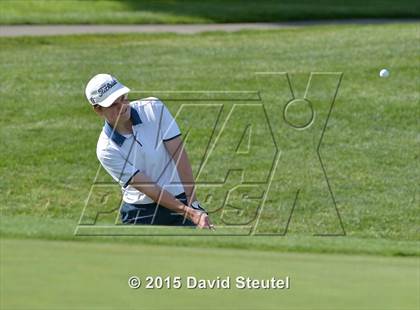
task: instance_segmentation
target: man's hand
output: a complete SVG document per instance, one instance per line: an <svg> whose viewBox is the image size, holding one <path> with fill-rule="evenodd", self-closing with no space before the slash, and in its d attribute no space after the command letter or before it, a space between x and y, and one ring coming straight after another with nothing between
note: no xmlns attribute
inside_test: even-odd
<svg viewBox="0 0 420 310"><path fill-rule="evenodd" d="M210 219L206 213L198 210L192 209L193 210L191 214L191 220L195 225L196 223L197 227L202 229L205 228L214 230L214 226L211 222Z"/></svg>

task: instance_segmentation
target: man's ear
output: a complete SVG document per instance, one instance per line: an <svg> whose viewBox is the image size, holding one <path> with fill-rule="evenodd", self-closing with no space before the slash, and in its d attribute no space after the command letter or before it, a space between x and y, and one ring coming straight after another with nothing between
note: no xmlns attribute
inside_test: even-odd
<svg viewBox="0 0 420 310"><path fill-rule="evenodd" d="M96 113L100 116L104 116L103 115L102 107L98 105L96 105L92 107L95 112Z"/></svg>

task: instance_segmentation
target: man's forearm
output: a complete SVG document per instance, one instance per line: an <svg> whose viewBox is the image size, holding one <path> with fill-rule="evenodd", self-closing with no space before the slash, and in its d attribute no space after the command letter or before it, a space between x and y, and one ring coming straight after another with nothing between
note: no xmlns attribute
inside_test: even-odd
<svg viewBox="0 0 420 310"><path fill-rule="evenodd" d="M195 189L195 184L190 162L188 158L187 154L185 150L185 146L182 141L180 137L178 137L169 141L165 142L165 146L173 159L176 165L177 170L180 180L182 183L186 194L188 199L188 203L190 204L196 200Z"/></svg>
<svg viewBox="0 0 420 310"><path fill-rule="evenodd" d="M183 147L180 151L177 165L177 169L180 180L184 186L184 188L186 195L188 199L188 203L192 203L196 200L195 189L195 184L191 166L186 152Z"/></svg>

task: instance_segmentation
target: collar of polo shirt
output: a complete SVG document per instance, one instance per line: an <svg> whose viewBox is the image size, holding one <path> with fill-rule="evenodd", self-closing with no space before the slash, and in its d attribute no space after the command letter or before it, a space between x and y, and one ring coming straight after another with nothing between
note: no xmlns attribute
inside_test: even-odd
<svg viewBox="0 0 420 310"><path fill-rule="evenodd" d="M107 121L105 121L104 130L105 134L113 141L119 146L122 146L126 138L115 130ZM142 122L138 113L135 108L131 107L131 120L134 126L142 123Z"/></svg>

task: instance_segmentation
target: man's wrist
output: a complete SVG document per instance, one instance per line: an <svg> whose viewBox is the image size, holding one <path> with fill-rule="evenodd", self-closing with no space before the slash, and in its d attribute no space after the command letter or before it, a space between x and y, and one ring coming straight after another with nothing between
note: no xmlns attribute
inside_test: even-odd
<svg viewBox="0 0 420 310"><path fill-rule="evenodd" d="M195 210L199 211L197 212L208 214L208 212L203 208L201 206L200 202L197 200L196 200L191 203L191 207Z"/></svg>

